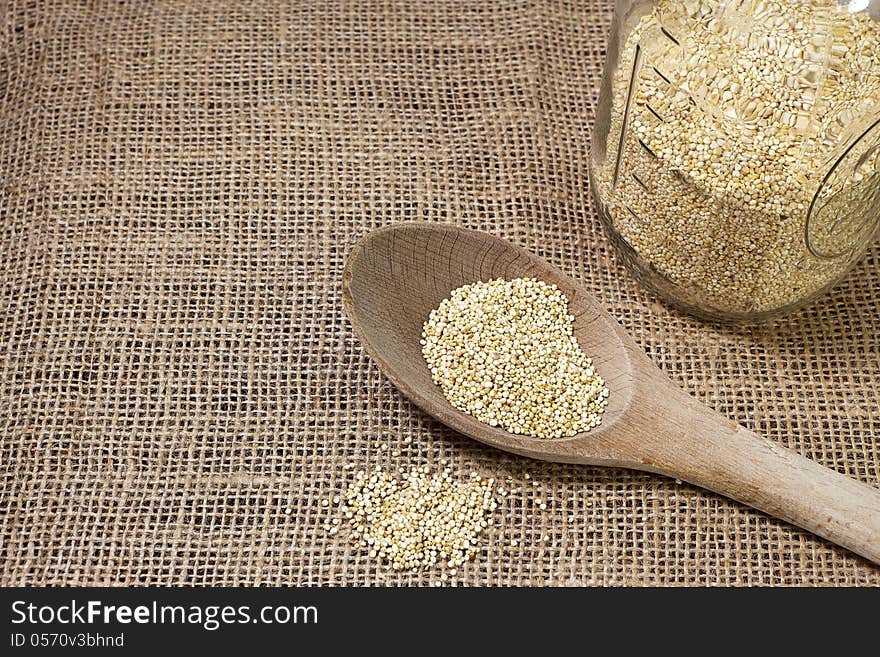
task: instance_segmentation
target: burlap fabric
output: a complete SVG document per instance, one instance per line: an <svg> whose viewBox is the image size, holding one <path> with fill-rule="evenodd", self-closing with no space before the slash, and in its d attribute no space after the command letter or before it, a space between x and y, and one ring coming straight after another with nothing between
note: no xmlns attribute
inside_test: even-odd
<svg viewBox="0 0 880 657"><path fill-rule="evenodd" d="M540 482L504 502L480 556L452 579L474 585L666 584L880 584L880 569L805 532L686 484L625 470L541 465L493 451L440 426L402 398L364 353L341 309L340 276L344 255L361 234L392 221L435 220L486 229L536 251L583 281L676 381L710 406L817 461L877 486L880 479L880 249L824 302L775 327L730 330L702 324L662 307L625 275L600 229L588 190L587 154L611 11L609 0L385 0L381 2L63 2L4 2L0 54L0 401L2 484L2 584L82 584L429 584L439 573L395 574L353 545L345 531L328 536L322 522L337 512L321 503L345 489L357 468L449 463L464 476L472 470L522 484L524 471Z"/></svg>

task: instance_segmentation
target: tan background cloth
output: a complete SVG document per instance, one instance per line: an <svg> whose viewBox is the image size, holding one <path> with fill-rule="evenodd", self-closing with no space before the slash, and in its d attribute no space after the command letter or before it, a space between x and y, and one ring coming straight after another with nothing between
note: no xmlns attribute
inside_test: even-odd
<svg viewBox="0 0 880 657"><path fill-rule="evenodd" d="M524 471L543 484L507 500L479 558L452 579L468 584L880 584L880 568L799 530L714 495L660 477L614 469L541 465L484 448L442 427L405 401L366 357L341 309L340 274L345 254L359 236L390 221L437 220L486 229L534 250L583 281L675 380L708 405L804 455L875 486L880 482L880 250L875 249L850 279L821 303L777 327L731 330L702 324L664 308L625 275L600 229L588 188L589 139L611 14L609 0L480 0L96 2L5 2L0 15L0 267L0 464L2 584L424 584L439 573L394 574L351 544L345 532L328 537L321 525L334 511L320 503L346 488L357 467L451 463L463 476L472 471L521 481ZM549 501L546 512L532 507L538 496Z"/></svg>

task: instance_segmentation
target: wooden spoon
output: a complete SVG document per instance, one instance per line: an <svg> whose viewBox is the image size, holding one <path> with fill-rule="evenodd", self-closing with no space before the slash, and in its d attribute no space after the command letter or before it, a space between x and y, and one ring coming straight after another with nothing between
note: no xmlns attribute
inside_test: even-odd
<svg viewBox="0 0 880 657"><path fill-rule="evenodd" d="M375 230L356 245L347 260L343 276L344 305L361 342L394 384L418 406L455 430L500 449L540 460L633 468L680 479L734 499L806 529L880 564L880 491L820 465L759 436L696 401L670 380L604 309L569 276L527 251L485 233L441 224L406 223ZM575 334L583 350L591 357L610 390L609 404L600 428L565 439L538 439L514 434L487 425L453 407L432 380L419 346L423 324L431 311L458 286L498 278L534 277L555 284L567 295L575 322Z"/></svg>

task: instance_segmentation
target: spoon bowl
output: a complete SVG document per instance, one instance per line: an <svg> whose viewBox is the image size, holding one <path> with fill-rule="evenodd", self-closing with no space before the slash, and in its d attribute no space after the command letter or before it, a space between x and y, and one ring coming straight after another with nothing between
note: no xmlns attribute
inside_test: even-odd
<svg viewBox="0 0 880 657"><path fill-rule="evenodd" d="M775 443L762 438L696 401L669 379L594 298L563 272L528 251L485 233L444 224L410 222L377 229L360 241L348 256L343 275L343 298L346 311L366 350L395 385L419 407L453 429L496 448L540 460L635 468L681 479L745 503L811 531L880 564L880 490L823 467ZM541 439L512 433L483 423L452 406L432 379L421 351L421 333L428 315L458 286L499 278L533 277L556 285L567 296L576 339L605 381L610 393L601 426L569 438Z"/></svg>
<svg viewBox="0 0 880 657"><path fill-rule="evenodd" d="M591 295L582 293L575 282L562 272L527 251L488 234L440 224L409 223L378 229L356 246L349 256L343 276L344 304L371 355L391 381L418 406L447 425L468 436L501 449L542 460L613 465L598 438L624 416L633 397L634 381L632 362L625 344L626 335ZM533 277L557 285L569 300L569 312L575 317L574 333L583 351L591 356L598 372L603 375L610 392L602 426L570 438L547 440L512 433L484 423L452 406L432 379L423 357L420 343L423 326L429 314L458 286L499 278Z"/></svg>

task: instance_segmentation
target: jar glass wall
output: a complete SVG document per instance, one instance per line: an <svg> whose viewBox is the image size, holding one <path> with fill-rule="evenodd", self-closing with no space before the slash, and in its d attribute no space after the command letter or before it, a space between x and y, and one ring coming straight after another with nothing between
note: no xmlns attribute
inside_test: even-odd
<svg viewBox="0 0 880 657"><path fill-rule="evenodd" d="M880 0L729 0L618 0L600 97L591 153L591 183L609 236L637 278L675 304L704 317L726 320L760 320L799 307L834 284L861 258L880 227Z"/></svg>

